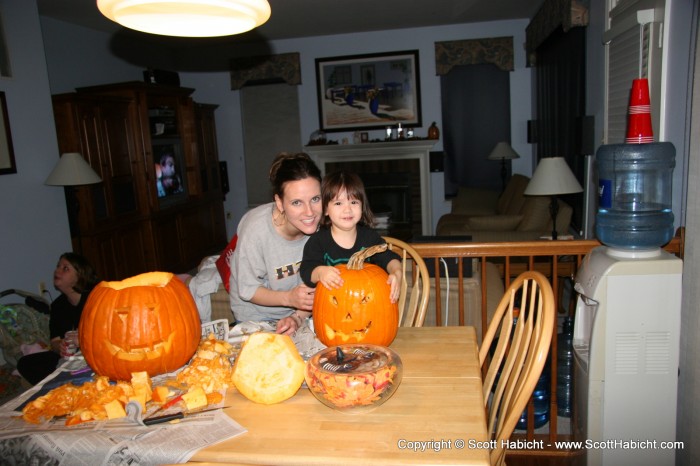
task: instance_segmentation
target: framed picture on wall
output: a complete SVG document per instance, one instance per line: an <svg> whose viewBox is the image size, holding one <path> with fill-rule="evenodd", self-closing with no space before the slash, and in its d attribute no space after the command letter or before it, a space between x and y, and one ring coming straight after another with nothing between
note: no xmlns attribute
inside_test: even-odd
<svg viewBox="0 0 700 466"><path fill-rule="evenodd" d="M0 14L0 77L12 77L11 69L10 64L9 54L5 37L2 14Z"/></svg>
<svg viewBox="0 0 700 466"><path fill-rule="evenodd" d="M378 129L399 123L409 126L421 126L421 113L418 50L408 51L347 56L316 59L317 95L319 112L320 128L326 131L350 131L364 129Z"/></svg>

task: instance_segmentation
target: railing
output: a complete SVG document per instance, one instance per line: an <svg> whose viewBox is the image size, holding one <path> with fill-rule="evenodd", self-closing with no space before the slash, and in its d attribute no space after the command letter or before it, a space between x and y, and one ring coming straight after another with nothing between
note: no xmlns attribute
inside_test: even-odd
<svg viewBox="0 0 700 466"><path fill-rule="evenodd" d="M585 255L600 244L597 240L574 240L564 241L503 242L495 243L411 243L427 263L433 262L436 270L430 309L434 309L434 317L435 325L442 325L441 271L439 258L468 258L477 259L479 266L481 293L481 328L484 332L488 325L487 298L487 262L497 264L504 287L509 286L511 280L525 270L537 270L545 274L550 280L557 299L558 315L573 315L575 304L575 294L571 288L568 299L564 299L564 282L575 277ZM553 449L554 442L571 438L570 433L560 433L558 424L556 391L557 379L557 332L555 328L550 351L551 363L550 410L549 423L535 432L534 425L534 409L532 399L529 404L527 428L524 433L516 432L513 439L542 440L544 445L553 445L542 450L533 451L529 450L511 451L512 454L559 455L579 455L581 451L563 451ZM457 289L458 303L458 325L465 325L464 280L463 261L458 261ZM683 254L683 230L679 230L679 234L663 249L682 258ZM572 396L572 408L577 405ZM572 421L577 416L574 410Z"/></svg>

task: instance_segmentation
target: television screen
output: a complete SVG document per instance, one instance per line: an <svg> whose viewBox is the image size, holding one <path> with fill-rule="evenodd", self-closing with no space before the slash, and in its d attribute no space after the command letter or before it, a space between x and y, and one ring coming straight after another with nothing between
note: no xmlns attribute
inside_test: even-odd
<svg viewBox="0 0 700 466"><path fill-rule="evenodd" d="M183 159L181 142L178 140L159 140L153 142L152 146L153 150L157 197L162 200L167 204L171 199L174 201L186 197L186 188L182 174Z"/></svg>

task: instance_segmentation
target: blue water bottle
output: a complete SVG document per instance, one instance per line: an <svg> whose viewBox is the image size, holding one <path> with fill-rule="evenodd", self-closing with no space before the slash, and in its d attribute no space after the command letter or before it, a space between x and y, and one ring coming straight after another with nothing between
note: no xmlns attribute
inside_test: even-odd
<svg viewBox="0 0 700 466"><path fill-rule="evenodd" d="M550 409L550 394L551 380L550 376L551 370L548 358L536 385L533 391L532 396L534 407L534 429L540 428L549 421ZM516 425L516 429L521 430L527 430L528 409L526 407ZM514 321L514 328L517 322L517 315Z"/></svg>
<svg viewBox="0 0 700 466"><path fill-rule="evenodd" d="M551 368L548 358L544 368L532 394L532 398L534 402L534 429L541 427L549 421L550 409L550 379ZM526 407L517 423L515 429L520 430L526 430L528 414ZM513 331L515 331L519 315L519 308L516 306L513 310L514 317L513 320ZM499 368L492 388L492 392L495 392L501 372ZM496 337L491 346L490 351L491 357L497 345L498 340Z"/></svg>
<svg viewBox="0 0 700 466"><path fill-rule="evenodd" d="M616 249L655 249L667 243L674 235L674 216L671 209L672 185L673 172L675 165L675 147L669 142L642 144L614 144L601 146L596 153L596 160L599 178L599 204L596 219L596 235L603 244Z"/></svg>

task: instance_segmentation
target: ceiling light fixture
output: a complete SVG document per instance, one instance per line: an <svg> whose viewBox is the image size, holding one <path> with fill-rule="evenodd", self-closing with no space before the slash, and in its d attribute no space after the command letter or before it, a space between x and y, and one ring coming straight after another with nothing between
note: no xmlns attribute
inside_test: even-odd
<svg viewBox="0 0 700 466"><path fill-rule="evenodd" d="M268 20L271 14L271 9L267 0L97 0L97 6L101 13L109 19L127 28L158 35L189 37L214 37L240 34L260 26Z"/></svg>

